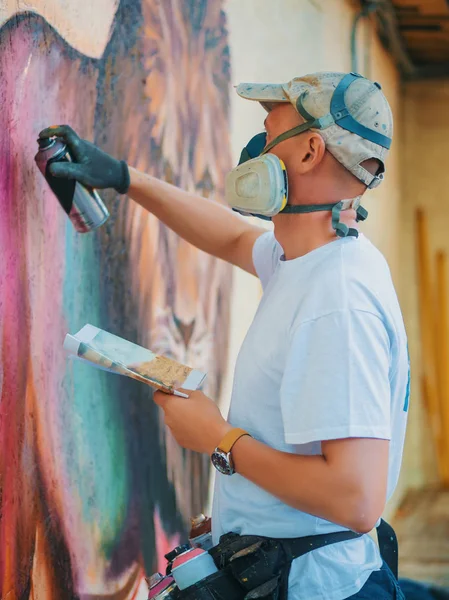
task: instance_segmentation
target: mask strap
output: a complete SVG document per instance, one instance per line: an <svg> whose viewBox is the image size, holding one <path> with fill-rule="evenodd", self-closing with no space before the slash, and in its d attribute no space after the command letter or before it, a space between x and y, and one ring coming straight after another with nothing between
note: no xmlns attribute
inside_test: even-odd
<svg viewBox="0 0 449 600"><path fill-rule="evenodd" d="M350 236L358 238L359 232L354 228L350 228L345 224L340 222L340 218L344 203L340 202L334 206L332 210L332 226L335 231L337 236L343 238Z"/></svg>
<svg viewBox="0 0 449 600"><path fill-rule="evenodd" d="M288 205L282 210L282 214L286 213L289 214L296 214L317 212L324 211L330 211L337 205L334 203L330 204L314 205Z"/></svg>
<svg viewBox="0 0 449 600"><path fill-rule="evenodd" d="M332 226L338 237L358 237L359 233L355 228L350 228L345 224L340 222L340 217L342 211L353 207L354 201L341 201L337 203L318 205L288 205L282 210L282 214L300 214L324 211L332 211ZM356 209L357 215L356 222L363 221L368 217L368 213L360 204Z"/></svg>
<svg viewBox="0 0 449 600"><path fill-rule="evenodd" d="M283 133L278 136L263 149L261 156L269 152L273 147L286 140L290 138L294 137L311 128L312 124L308 123L304 123Z"/></svg>
<svg viewBox="0 0 449 600"><path fill-rule="evenodd" d="M310 129L323 129L328 127L334 123L334 120L331 114L325 115L324 117L316 118L311 115L307 111L303 105L303 98L309 93L306 91L297 99L297 110L304 118L306 122L279 135L263 149L261 155L268 153L273 147L288 139L296 136Z"/></svg>
<svg viewBox="0 0 449 600"><path fill-rule="evenodd" d="M357 217L356 221L358 222L362 222L366 220L368 216L368 212L363 206L359 205L359 206L357 209Z"/></svg>

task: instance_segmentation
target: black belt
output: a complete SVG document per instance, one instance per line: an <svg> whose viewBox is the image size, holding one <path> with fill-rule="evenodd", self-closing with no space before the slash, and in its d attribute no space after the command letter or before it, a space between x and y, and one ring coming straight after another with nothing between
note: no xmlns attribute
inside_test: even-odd
<svg viewBox="0 0 449 600"><path fill-rule="evenodd" d="M398 543L395 531L387 522L382 519L377 529L377 536L381 555L384 561L393 573L396 579L398 579Z"/></svg>
<svg viewBox="0 0 449 600"><path fill-rule="evenodd" d="M299 538L287 541L287 547L290 546L293 555L287 567L281 575L280 582L280 591L279 600L287 600L288 590L288 581L292 562L294 559L304 555L313 550L343 541L360 537L365 534L358 534L354 532L338 532L340 533L325 534L303 538ZM380 525L376 528L380 553L383 560L391 570L396 578L398 578L398 544L396 535L394 529L385 521L381 519Z"/></svg>
<svg viewBox="0 0 449 600"><path fill-rule="evenodd" d="M220 543L209 551L219 569L218 573L182 592L179 597L183 600L250 600L256 599L275 600L288 600L288 583L292 562L296 559L314 550L345 541L358 538L364 535L350 531L332 533L296 538L271 538L231 533L223 535L220 539ZM397 578L398 569L398 555L397 540L394 531L383 519L377 529L380 551L383 559Z"/></svg>

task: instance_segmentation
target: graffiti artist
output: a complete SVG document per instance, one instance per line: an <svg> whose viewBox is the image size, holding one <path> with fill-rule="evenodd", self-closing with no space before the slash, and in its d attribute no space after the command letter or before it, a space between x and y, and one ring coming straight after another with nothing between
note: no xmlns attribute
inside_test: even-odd
<svg viewBox="0 0 449 600"><path fill-rule="evenodd" d="M184 191L138 171L82 139L66 125L45 129L40 137L62 136L76 162L52 164L50 173L101 189L112 188L128 195L191 244L258 277L265 293L237 358L229 417L225 421L214 401L199 391L190 394L189 400L157 393L153 397L164 412L166 423L181 446L210 456L217 470L213 514L213 534L216 543L229 533L258 537L262 554L277 548L272 571L258 574L251 597L298 600L341 600L347 598L404 598L396 579L397 557L395 549L381 543L382 554L368 533L381 523L381 515L398 482L409 405L410 373L406 334L399 304L386 260L357 226L368 214L360 203L366 191L382 183L393 132L392 113L380 85L355 74L321 73L293 79L287 84L242 84L236 89L241 97L258 102L266 109L265 131L252 139L243 151L239 165L227 176L226 200L234 210ZM272 221L273 231L257 226L238 212Z"/></svg>

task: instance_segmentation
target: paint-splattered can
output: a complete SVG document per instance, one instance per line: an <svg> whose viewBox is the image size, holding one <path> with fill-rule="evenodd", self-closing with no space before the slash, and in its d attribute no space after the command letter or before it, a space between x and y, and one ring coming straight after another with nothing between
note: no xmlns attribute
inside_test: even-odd
<svg viewBox="0 0 449 600"><path fill-rule="evenodd" d="M169 552L170 553L165 554L165 558L167 561L166 575L170 575L171 574L172 564L176 557L190 549L191 547L189 543L188 543L176 547L176 548Z"/></svg>
<svg viewBox="0 0 449 600"><path fill-rule="evenodd" d="M197 583L218 572L218 569L211 555L201 548L192 548L180 555L173 561L172 574L175 581L180 590L184 590Z"/></svg>
<svg viewBox="0 0 449 600"><path fill-rule="evenodd" d="M148 600L174 600L175 596L174 593L177 587L172 576L165 577L160 573L156 573L146 580L149 588L149 593Z"/></svg>
<svg viewBox="0 0 449 600"><path fill-rule="evenodd" d="M58 138L38 139L39 150L35 157L37 165L77 231L81 233L87 233L103 225L110 216L106 207L96 190L85 186L76 181L71 179L57 178L51 175L48 168L52 162L72 162L69 151L65 143Z"/></svg>
<svg viewBox="0 0 449 600"><path fill-rule="evenodd" d="M192 547L198 547L208 551L213 547L213 540L211 530L212 523L210 518L201 513L195 517L191 518L191 529L189 537L189 541Z"/></svg>

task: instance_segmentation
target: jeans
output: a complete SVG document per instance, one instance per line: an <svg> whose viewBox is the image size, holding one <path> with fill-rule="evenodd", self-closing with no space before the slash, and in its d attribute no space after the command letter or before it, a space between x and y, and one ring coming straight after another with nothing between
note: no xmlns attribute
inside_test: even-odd
<svg viewBox="0 0 449 600"><path fill-rule="evenodd" d="M379 571L374 571L364 586L359 592L348 599L349 600L405 600L405 597L399 586L398 582L391 571L388 566L384 563Z"/></svg>

